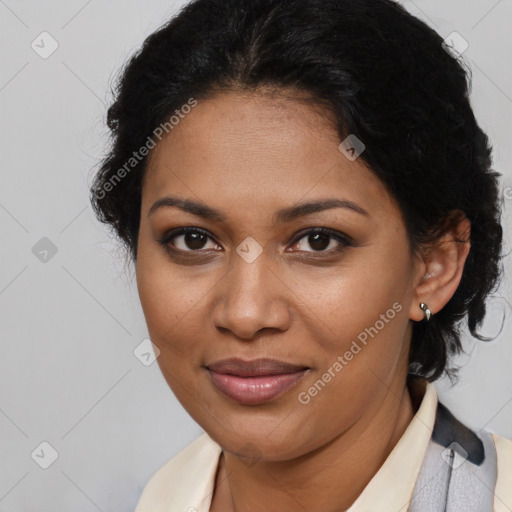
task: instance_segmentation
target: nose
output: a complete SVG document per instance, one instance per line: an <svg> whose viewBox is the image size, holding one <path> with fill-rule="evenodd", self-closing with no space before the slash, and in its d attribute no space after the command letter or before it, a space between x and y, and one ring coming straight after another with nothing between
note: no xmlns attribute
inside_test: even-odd
<svg viewBox="0 0 512 512"><path fill-rule="evenodd" d="M216 295L212 312L212 322L218 329L229 333L237 338L245 340L255 340L263 331L265 335L268 329L283 332L288 329L291 321L290 304L290 299L293 295L280 276L277 266L268 261L263 252L255 261L248 262L235 253L231 269L216 288Z"/></svg>

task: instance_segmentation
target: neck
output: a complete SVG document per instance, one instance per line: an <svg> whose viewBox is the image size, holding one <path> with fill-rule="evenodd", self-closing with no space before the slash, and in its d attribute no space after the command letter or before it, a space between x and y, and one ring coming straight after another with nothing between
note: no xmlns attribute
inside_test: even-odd
<svg viewBox="0 0 512 512"><path fill-rule="evenodd" d="M380 468L410 423L419 403L413 403L406 378L402 378L388 389L384 399L377 408L369 411L343 433L318 449L293 460L285 461L262 461L250 468L245 465L234 455L225 452L221 455L211 511L240 512L251 510L302 512L306 510L321 510L327 512L338 512L349 508Z"/></svg>

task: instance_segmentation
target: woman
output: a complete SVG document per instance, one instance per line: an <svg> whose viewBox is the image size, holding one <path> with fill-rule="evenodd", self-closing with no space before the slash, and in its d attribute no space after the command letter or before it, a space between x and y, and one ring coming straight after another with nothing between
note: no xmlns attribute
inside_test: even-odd
<svg viewBox="0 0 512 512"><path fill-rule="evenodd" d="M472 432L438 401L432 382L442 375L456 376L449 360L461 350L459 328L465 319L474 338L484 317L486 299L499 283L502 239L497 173L491 169L491 147L469 107L467 73L437 33L390 0L196 0L150 37L125 68L108 119L114 143L94 181L91 199L99 219L113 227L135 263L139 296L161 371L181 404L206 432L158 471L146 486L136 512L181 511L219 512L246 511L497 511L511 508L512 442L488 431Z"/></svg>

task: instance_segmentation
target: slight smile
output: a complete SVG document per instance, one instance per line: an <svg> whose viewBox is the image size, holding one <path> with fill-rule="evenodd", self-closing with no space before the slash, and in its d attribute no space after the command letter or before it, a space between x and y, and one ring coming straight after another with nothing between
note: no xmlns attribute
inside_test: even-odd
<svg viewBox="0 0 512 512"><path fill-rule="evenodd" d="M263 359L245 360L238 358L231 358L218 361L205 365L214 386L226 396L238 403L246 405L262 404L276 398L301 380L311 368L301 365L297 365L274 359Z"/></svg>

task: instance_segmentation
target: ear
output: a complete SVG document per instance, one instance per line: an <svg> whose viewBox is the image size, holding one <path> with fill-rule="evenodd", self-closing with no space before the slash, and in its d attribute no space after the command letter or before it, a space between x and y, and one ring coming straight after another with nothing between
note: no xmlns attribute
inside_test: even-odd
<svg viewBox="0 0 512 512"><path fill-rule="evenodd" d="M414 292L414 296L409 313L409 319L416 321L424 320L424 312L419 306L420 302L425 302L433 315L444 307L454 294L461 280L465 262L470 249L470 236L471 226L469 220L462 214L451 226L422 256L418 269L418 275Z"/></svg>

